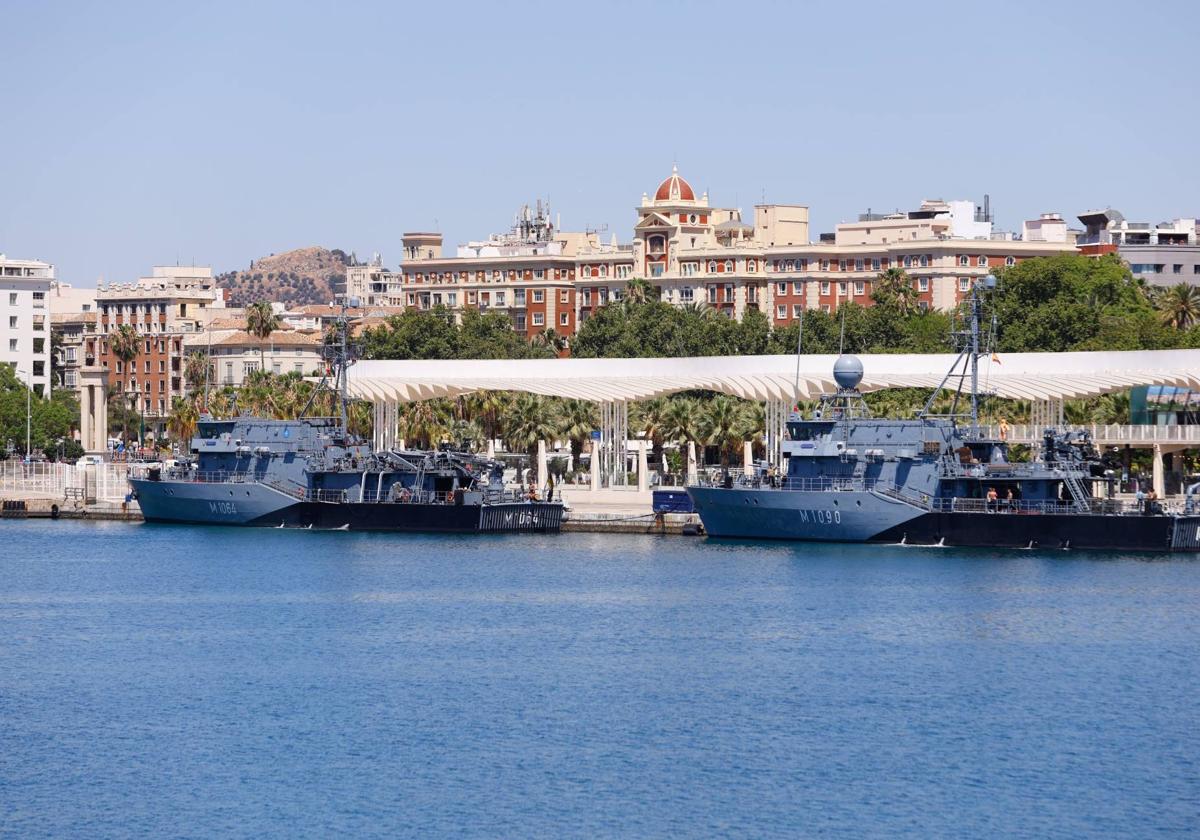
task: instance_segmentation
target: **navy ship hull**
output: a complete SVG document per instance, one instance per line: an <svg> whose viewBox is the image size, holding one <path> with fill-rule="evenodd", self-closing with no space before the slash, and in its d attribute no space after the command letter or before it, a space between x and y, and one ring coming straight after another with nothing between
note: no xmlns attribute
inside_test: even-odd
<svg viewBox="0 0 1200 840"><path fill-rule="evenodd" d="M340 530L476 533L515 532L557 533L561 528L562 506L556 503L518 502L495 504L457 504L323 502L300 500L272 487L258 483L218 484L130 479L145 521L158 523L232 525L254 527L291 527Z"/></svg>
<svg viewBox="0 0 1200 840"><path fill-rule="evenodd" d="M1042 548L1066 548L1163 552L1200 550L1200 516L1164 516L983 512L929 512L913 504L869 491L818 492L692 487L688 489L707 534L718 537L826 542L866 542L969 547Z"/></svg>

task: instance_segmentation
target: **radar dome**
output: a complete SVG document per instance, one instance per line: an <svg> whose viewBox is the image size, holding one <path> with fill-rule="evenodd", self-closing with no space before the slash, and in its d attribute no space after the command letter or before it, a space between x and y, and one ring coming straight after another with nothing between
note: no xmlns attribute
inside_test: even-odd
<svg viewBox="0 0 1200 840"><path fill-rule="evenodd" d="M844 389L855 389L862 380L864 370L863 365L860 359L853 355L841 355L834 364L833 375L838 387Z"/></svg>

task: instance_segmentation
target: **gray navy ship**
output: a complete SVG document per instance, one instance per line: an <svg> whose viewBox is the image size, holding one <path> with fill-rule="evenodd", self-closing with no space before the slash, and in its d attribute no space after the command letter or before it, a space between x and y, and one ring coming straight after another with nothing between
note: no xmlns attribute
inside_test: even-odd
<svg viewBox="0 0 1200 840"><path fill-rule="evenodd" d="M934 393L916 418L895 420L872 417L858 387L864 372L860 359L843 354L834 364L835 393L823 395L809 417L796 412L789 418L780 474L764 471L686 488L708 535L723 537L996 547L1200 551L1200 518L1193 485L1182 512L1168 512L1160 502L1130 503L1113 499L1113 480L1088 437L1047 428L1032 461L1011 462L1007 441L981 435L978 420L981 297L978 288L970 299L970 328L959 334L965 346L938 391L957 376L959 397L969 384L969 426L958 423L959 415L933 415ZM1100 497L1093 495L1097 483L1107 488Z"/></svg>
<svg viewBox="0 0 1200 840"><path fill-rule="evenodd" d="M195 523L251 526L453 532L558 532L563 518L562 500L538 499L536 491L505 487L501 462L450 449L378 451L349 433L347 420L346 369L349 363L343 318L340 344L334 347L333 372L337 374L341 417L302 417L292 421L248 416L220 420L202 414L188 455L173 466L154 466L129 482L147 522Z"/></svg>

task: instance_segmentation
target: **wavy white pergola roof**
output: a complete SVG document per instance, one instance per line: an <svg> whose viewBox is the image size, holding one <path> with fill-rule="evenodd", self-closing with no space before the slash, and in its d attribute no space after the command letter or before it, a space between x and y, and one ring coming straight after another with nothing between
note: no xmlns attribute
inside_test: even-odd
<svg viewBox="0 0 1200 840"><path fill-rule="evenodd" d="M769 356L601 359L401 361L363 361L350 368L349 387L353 396L370 401L412 402L440 396L452 397L480 390L516 391L602 402L641 399L686 390L707 389L758 401L808 399L833 389L832 371L835 355L805 355L800 358L799 385L797 389L795 355ZM980 360L981 389L1006 397L1025 400L1072 399L1126 389L1138 385L1170 385L1200 390L1200 350L1044 353L1004 353L998 362ZM956 357L949 354L878 354L860 356L866 370L860 389L867 392L891 387L936 387Z"/></svg>

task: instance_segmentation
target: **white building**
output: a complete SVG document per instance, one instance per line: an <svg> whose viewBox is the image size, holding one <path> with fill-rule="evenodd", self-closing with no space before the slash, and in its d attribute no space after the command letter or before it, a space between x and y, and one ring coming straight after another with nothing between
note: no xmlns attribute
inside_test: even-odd
<svg viewBox="0 0 1200 840"><path fill-rule="evenodd" d="M1116 252L1130 264L1132 275L1148 283L1157 285L1200 284L1200 238L1197 233L1198 219L1182 218L1156 224L1129 221L1117 210L1108 208L1083 213L1078 216L1087 229L1077 240L1081 252L1094 255Z"/></svg>
<svg viewBox="0 0 1200 840"><path fill-rule="evenodd" d="M55 315L68 314L93 313L97 311L97 288L77 288L68 283L52 281L48 297L51 313Z"/></svg>
<svg viewBox="0 0 1200 840"><path fill-rule="evenodd" d="M11 259L0 253L0 363L7 363L18 371L19 378L41 396L48 396L51 390L50 317L48 298L54 278L54 266L41 261Z"/></svg>
<svg viewBox="0 0 1200 840"><path fill-rule="evenodd" d="M1031 242L1069 243L1074 241L1075 232L1068 229L1066 222L1059 213L1042 213L1038 219L1025 221L1022 226L1022 240Z"/></svg>
<svg viewBox="0 0 1200 840"><path fill-rule="evenodd" d="M261 340L242 329L215 329L208 332L184 336L184 353L200 352L210 358L210 382L215 386L241 387L246 377L262 368L275 375L294 373L304 376L319 374L324 368L322 353L323 342L319 333L290 330L275 330L267 338Z"/></svg>

